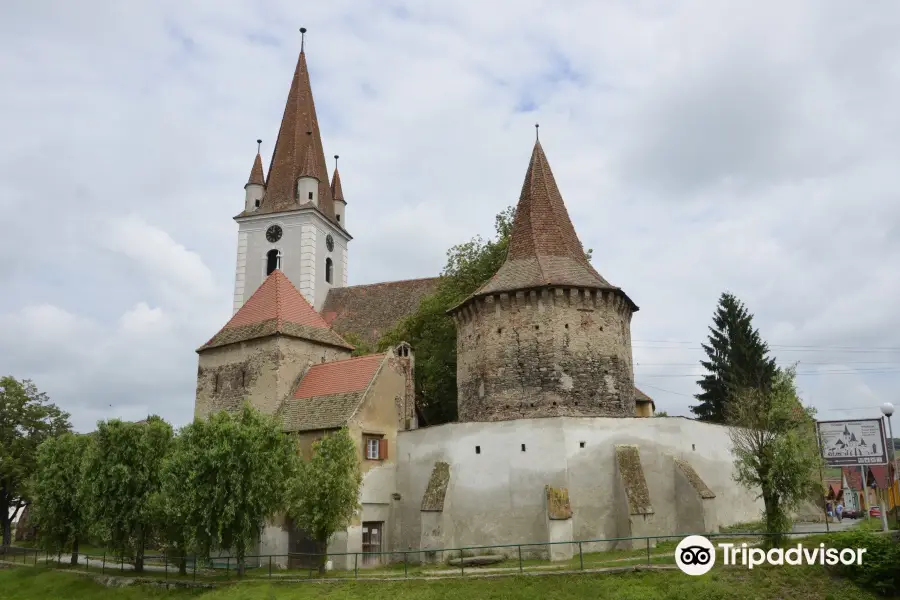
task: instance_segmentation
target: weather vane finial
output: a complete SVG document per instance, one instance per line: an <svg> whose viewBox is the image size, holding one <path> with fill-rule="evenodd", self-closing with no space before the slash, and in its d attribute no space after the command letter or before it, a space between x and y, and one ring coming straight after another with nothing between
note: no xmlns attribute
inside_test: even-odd
<svg viewBox="0 0 900 600"><path fill-rule="evenodd" d="M334 154L335 164L335 170L337 170L337 164L339 157L340 156L336 154L335 156Z"/></svg>
<svg viewBox="0 0 900 600"><path fill-rule="evenodd" d="M536 134L536 141L539 141L539 124L537 123L535 124Z"/></svg>
<svg viewBox="0 0 900 600"><path fill-rule="evenodd" d="M262 141L261 139L257 139L258 149L258 154L260 154L261 150L261 145Z"/></svg>
<svg viewBox="0 0 900 600"><path fill-rule="evenodd" d="M301 32L301 53L304 52L305 38L305 34L307 30L305 27L301 27L299 31Z"/></svg>

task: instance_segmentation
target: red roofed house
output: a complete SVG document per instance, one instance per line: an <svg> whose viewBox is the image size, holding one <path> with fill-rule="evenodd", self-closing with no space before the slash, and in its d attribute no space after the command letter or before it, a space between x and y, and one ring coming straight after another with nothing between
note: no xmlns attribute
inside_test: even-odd
<svg viewBox="0 0 900 600"><path fill-rule="evenodd" d="M412 349L405 343L379 354L352 357L354 339L372 346L435 290L440 278L415 279L348 287L347 206L336 164L330 182L304 53L301 49L267 173L258 147L246 185L243 210L234 218L238 225L233 317L199 350L195 417L239 408L244 401L280 418L285 432L297 437L305 449L327 432L347 426L358 446L363 475L360 514L329 542L328 553L346 553L345 566L359 552L431 550L502 543L512 553L515 543L660 535L707 530L757 518L762 502L735 484L727 428L677 417L651 419L655 402L635 387L630 323L638 307L624 291L603 278L586 257L540 142L534 144L512 224L506 261L490 279L447 314L456 325L459 422L419 429L414 405ZM283 517L275 516L261 535L258 554L279 556L272 564L286 566L284 555L317 552L315 545ZM536 547L527 553L565 558L570 546ZM605 543L585 548L589 552L609 547Z"/></svg>

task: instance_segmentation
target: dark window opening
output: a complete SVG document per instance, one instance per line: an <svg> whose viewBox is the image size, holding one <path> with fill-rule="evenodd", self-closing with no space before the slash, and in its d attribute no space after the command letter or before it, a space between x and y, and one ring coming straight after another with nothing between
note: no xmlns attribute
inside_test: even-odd
<svg viewBox="0 0 900 600"><path fill-rule="evenodd" d="M534 328L536 330L538 330L539 329L539 325L535 325Z"/></svg>
<svg viewBox="0 0 900 600"><path fill-rule="evenodd" d="M273 249L267 252L266 275L270 275L273 271L277 269L281 270L281 256L280 251L276 249Z"/></svg>
<svg viewBox="0 0 900 600"><path fill-rule="evenodd" d="M568 329L569 328L569 324L567 322L565 325L565 329Z"/></svg>
<svg viewBox="0 0 900 600"><path fill-rule="evenodd" d="M692 450L696 450L695 444L692 444Z"/></svg>
<svg viewBox="0 0 900 600"><path fill-rule="evenodd" d="M341 215L337 214L339 215L336 215L336 219L339 223L341 219Z"/></svg>
<svg viewBox="0 0 900 600"><path fill-rule="evenodd" d="M476 446L475 449L476 454L480 454L481 453L481 449L480 446Z"/></svg>
<svg viewBox="0 0 900 600"><path fill-rule="evenodd" d="M502 328L498 328L497 331L498 334L502 334L503 329Z"/></svg>
<svg viewBox="0 0 900 600"><path fill-rule="evenodd" d="M260 205L260 200L256 199L258 200L255 200L255 206L257 209Z"/></svg>
<svg viewBox="0 0 900 600"><path fill-rule="evenodd" d="M326 258L325 267L325 278L327 283L332 283L333 273L333 262L331 258Z"/></svg>
<svg viewBox="0 0 900 600"><path fill-rule="evenodd" d="M580 448L585 448L586 442L582 441L578 443Z"/></svg>
<svg viewBox="0 0 900 600"><path fill-rule="evenodd" d="M521 444L521 451L524 452L526 451L526 446L523 442L523 444Z"/></svg>
<svg viewBox="0 0 900 600"><path fill-rule="evenodd" d="M241 372L241 387L245 387L246 383L246 370L242 369Z"/></svg>
<svg viewBox="0 0 900 600"><path fill-rule="evenodd" d="M214 376L214 391L216 394L219 390L219 376L217 372Z"/></svg>
<svg viewBox="0 0 900 600"><path fill-rule="evenodd" d="M308 195L308 199L311 200L313 199L313 192L309 192Z"/></svg>

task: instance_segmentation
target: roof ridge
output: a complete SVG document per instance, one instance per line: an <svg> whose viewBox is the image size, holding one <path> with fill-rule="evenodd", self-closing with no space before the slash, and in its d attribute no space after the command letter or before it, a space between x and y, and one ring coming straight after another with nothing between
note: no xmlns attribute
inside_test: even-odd
<svg viewBox="0 0 900 600"><path fill-rule="evenodd" d="M314 364L311 368L322 366L331 365L339 363L344 363L364 359L370 359L379 356L385 356L387 352L383 352L379 353L373 353L360 356L339 359L337 360Z"/></svg>
<svg viewBox="0 0 900 600"><path fill-rule="evenodd" d="M384 368L384 366L387 361L387 355L385 352L378 366L372 374L364 390L361 391L356 405L350 414L348 420L352 418L357 413L364 402L374 383Z"/></svg>
<svg viewBox="0 0 900 600"><path fill-rule="evenodd" d="M372 287L381 285L385 285L418 281L424 281L441 279L442 276L415 278L379 282L363 284L359 284L352 286L344 286L340 288L332 288L336 290L341 289L346 289L366 287Z"/></svg>

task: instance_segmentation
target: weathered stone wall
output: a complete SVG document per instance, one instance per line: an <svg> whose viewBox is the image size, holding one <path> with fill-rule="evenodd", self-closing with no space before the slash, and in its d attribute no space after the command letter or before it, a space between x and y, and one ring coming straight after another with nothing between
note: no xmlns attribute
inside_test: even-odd
<svg viewBox="0 0 900 600"><path fill-rule="evenodd" d="M204 418L217 410L238 410L246 399L265 413L274 413L283 401L293 390L310 363L328 362L349 357L349 351L286 336L273 336L254 340L204 350L199 353L198 372L194 417Z"/></svg>
<svg viewBox="0 0 900 600"><path fill-rule="evenodd" d="M617 293L572 289L547 289L477 298L457 313L457 375L459 421L493 421L551 416L635 416L635 408L630 324L632 313L626 301Z"/></svg>
<svg viewBox="0 0 900 600"><path fill-rule="evenodd" d="M566 417L494 422L452 423L398 434L397 491L400 495L402 534L397 549L416 548L427 532L421 515L422 502L437 462L447 462L451 475L444 502L441 540L454 547L527 543L539 544L548 542L546 486L568 489L575 540L607 540L618 537L623 525L631 517L617 471L616 446L630 444L639 447L639 459L653 511L651 536L683 534L678 521L679 493L673 457L686 461L715 495L716 512L706 525L709 530L758 519L762 505L756 490L748 490L733 481L734 461L727 427L676 417L638 418ZM586 553L613 547L608 541L582 545ZM640 535L644 515L637 515L630 525L633 535Z"/></svg>

